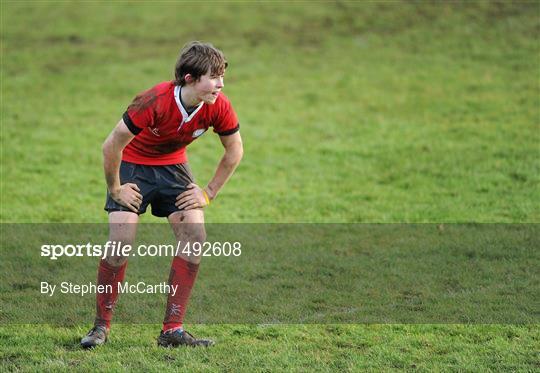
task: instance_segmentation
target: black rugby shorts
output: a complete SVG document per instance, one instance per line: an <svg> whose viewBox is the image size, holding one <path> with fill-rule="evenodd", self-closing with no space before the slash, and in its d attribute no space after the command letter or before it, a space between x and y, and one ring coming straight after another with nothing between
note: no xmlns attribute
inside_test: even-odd
<svg viewBox="0 0 540 373"><path fill-rule="evenodd" d="M138 211L139 215L145 213L148 205L151 205L152 215L159 217L167 217L172 213L180 210L175 205L176 197L187 189L188 184L193 183L194 179L191 171L187 163L162 166L153 166L143 165L122 161L120 168L120 178L121 184L130 183L134 183L139 187L143 200ZM118 211L131 211L130 209L119 204L111 198L110 194L107 192L106 204L104 209L109 212Z"/></svg>

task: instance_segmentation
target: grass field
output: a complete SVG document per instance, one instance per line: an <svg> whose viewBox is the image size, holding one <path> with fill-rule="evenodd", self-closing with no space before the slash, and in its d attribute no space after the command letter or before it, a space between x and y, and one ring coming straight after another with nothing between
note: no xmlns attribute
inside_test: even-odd
<svg viewBox="0 0 540 373"><path fill-rule="evenodd" d="M538 223L540 197L539 2L259 2L255 3L87 2L1 1L1 223L104 223L107 218L103 208L105 192L101 161L101 144L136 93L158 82L170 79L180 45L193 39L210 41L225 51L229 61L225 91L239 114L245 154L242 164L205 216L209 223ZM403 369L484 371L538 371L538 310L535 322L527 324L245 324L241 323L192 325L195 334L215 337L219 343L211 350L162 350L154 346L160 320L140 325L114 324L111 343L93 352L80 351L76 345L91 323L75 326L1 324L0 329L1 370L157 370L185 368L195 370L380 370ZM209 181L222 151L218 138L209 133L191 146L188 153L199 184ZM204 295L196 286L193 301L196 306ZM147 213L142 223L159 222Z"/></svg>

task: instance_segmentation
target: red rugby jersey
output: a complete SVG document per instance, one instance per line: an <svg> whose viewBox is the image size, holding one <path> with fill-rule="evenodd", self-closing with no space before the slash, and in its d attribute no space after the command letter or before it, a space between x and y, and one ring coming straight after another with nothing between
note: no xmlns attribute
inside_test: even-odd
<svg viewBox="0 0 540 373"><path fill-rule="evenodd" d="M213 131L222 136L233 134L239 130L238 118L226 96L221 92L213 105L201 103L189 116L179 99L180 87L171 82L163 82L137 96L129 106L122 118L128 127L136 136L124 149L122 160L129 162L147 165L168 165L187 162L186 146L206 132L209 127L213 127Z"/></svg>

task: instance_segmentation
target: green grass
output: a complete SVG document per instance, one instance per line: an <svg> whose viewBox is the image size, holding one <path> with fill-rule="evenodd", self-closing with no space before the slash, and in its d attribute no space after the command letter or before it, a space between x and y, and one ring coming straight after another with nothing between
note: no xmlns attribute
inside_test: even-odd
<svg viewBox="0 0 540 373"><path fill-rule="evenodd" d="M245 149L244 161L206 215L210 223L390 223L459 222L538 223L539 219L540 144L539 63L539 2L423 2L389 3L323 2L193 3L1 2L1 198L0 219L1 223L105 223L101 144L135 94L160 81L171 79L174 62L182 43L195 39L211 41L226 52L230 65L224 88L240 116ZM0 332L2 368L27 370L120 369L142 370L181 367L194 369L265 370L413 369L434 370L537 370L538 325L229 325L209 324L192 326L197 334L216 337L221 343L213 350L158 350L154 345L159 319L152 324L139 326L116 325L110 345L89 353L77 350L77 342L88 326L73 327L2 325ZM222 152L217 137L208 134L191 146L188 152L192 168L200 184L207 183ZM149 214L141 221L156 222Z"/></svg>
<svg viewBox="0 0 540 373"><path fill-rule="evenodd" d="M212 256L204 258L187 316L191 323L247 323L251 324L332 323L534 323L538 321L539 270L535 263L540 262L539 231L535 225L449 225L439 229L433 224L412 225L260 224L207 224L208 242L238 242L238 256ZM61 294L62 283L85 284L94 281L97 257L60 257L53 261L40 255L40 246L45 243L100 243L106 241L107 225L26 225L4 226L0 272L5 280L0 284L0 303L4 304L0 322L15 323L49 323L63 326L84 324L95 316L95 298L94 294ZM120 323L145 323L163 318L166 296L154 292L150 294L122 294L114 320ZM125 283L134 286L140 281L147 284L166 283L172 255L157 257L130 257ZM139 239L133 247L143 244L175 244L170 228L163 224L147 224L139 227ZM39 295L41 281L56 285L54 296Z"/></svg>
<svg viewBox="0 0 540 373"><path fill-rule="evenodd" d="M105 222L106 215L98 213L104 203L100 145L135 94L158 81L170 79L175 59L182 42L194 38L211 40L226 51L230 64L225 87L240 116L246 156L236 175L207 216L210 222L431 222L435 221L536 222L539 214L532 201L538 200L539 165L538 160L538 73L538 3L517 3L512 5L406 4L284 4L187 6L186 12L199 16L186 19L183 9L166 4L133 6L87 3L74 6L8 2L4 3L3 55L3 139L3 191L2 222ZM200 184L209 180L221 151L216 136L205 136L189 149L190 160ZM178 25L178 32L163 32L165 24ZM130 19L145 27L128 27Z"/></svg>
<svg viewBox="0 0 540 373"><path fill-rule="evenodd" d="M486 325L473 327L461 325L272 325L261 326L241 325L210 325L193 327L194 333L212 335L219 343L211 350L191 349L168 350L155 346L156 329L149 326L123 326L116 327L110 343L95 351L82 351L76 347L78 335L86 333L85 328L19 327L17 334L5 329L0 330L0 337L3 342L2 358L13 367L26 369L63 371L105 369L115 370L156 371L182 369L198 371L210 370L251 371L318 371L369 370L376 371L398 369L433 371L457 370L462 371L498 371L533 370L538 369L536 347L539 343L537 330L532 326Z"/></svg>

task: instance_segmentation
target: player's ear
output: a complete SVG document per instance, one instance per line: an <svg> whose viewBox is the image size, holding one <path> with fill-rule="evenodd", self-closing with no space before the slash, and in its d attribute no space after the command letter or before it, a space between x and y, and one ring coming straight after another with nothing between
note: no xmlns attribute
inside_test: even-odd
<svg viewBox="0 0 540 373"><path fill-rule="evenodd" d="M190 84L194 82L193 76L189 73L184 76L184 81L185 79L186 84Z"/></svg>

